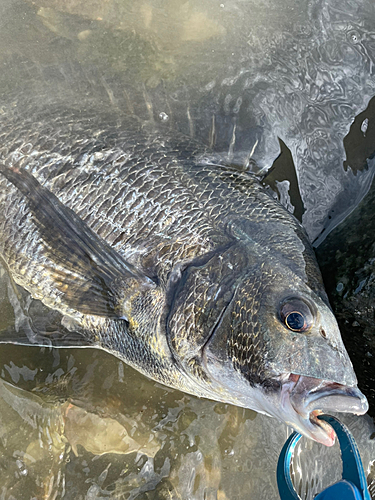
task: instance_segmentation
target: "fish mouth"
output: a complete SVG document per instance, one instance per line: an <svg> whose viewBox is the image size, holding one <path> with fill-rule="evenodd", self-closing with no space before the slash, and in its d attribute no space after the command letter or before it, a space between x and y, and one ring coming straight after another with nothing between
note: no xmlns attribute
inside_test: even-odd
<svg viewBox="0 0 375 500"><path fill-rule="evenodd" d="M327 412L340 412L351 413L361 415L367 412L368 408L368 403L366 398L358 388L342 385L334 382L326 381L305 376L290 374L287 378L283 375L281 394L281 404L283 416L286 423L292 426L300 433L318 442L327 446L332 446L335 441L335 433L332 427L326 422L318 419L318 415Z"/></svg>

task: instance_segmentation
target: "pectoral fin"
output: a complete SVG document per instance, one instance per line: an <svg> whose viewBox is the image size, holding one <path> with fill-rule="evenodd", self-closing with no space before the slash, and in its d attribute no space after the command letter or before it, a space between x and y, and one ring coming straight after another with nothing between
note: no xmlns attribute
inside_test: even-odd
<svg viewBox="0 0 375 500"><path fill-rule="evenodd" d="M15 167L10 168L0 163L0 171L26 198L47 254L50 260L57 264L56 268L49 270L57 288L63 293L62 300L70 307L85 314L127 319L124 305L136 294L145 289L155 287L155 283L125 260L111 247L91 230L87 224L83 221L70 209L61 203L53 193L44 187L26 170Z"/></svg>

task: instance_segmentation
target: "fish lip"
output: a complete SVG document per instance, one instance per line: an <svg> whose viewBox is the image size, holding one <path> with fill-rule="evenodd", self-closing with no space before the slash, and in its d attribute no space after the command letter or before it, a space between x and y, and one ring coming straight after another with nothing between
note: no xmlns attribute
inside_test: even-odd
<svg viewBox="0 0 375 500"><path fill-rule="evenodd" d="M287 415L286 421L301 433L318 442L327 446L332 446L335 441L335 433L332 427L328 423L317 418L322 413L328 411L354 413L358 415L366 413L368 409L368 404L366 398L357 387L345 386L337 383L294 374L290 374L289 378L282 383L282 404L283 410ZM292 422L287 420L292 416Z"/></svg>
<svg viewBox="0 0 375 500"><path fill-rule="evenodd" d="M316 441L329 447L334 445L336 436L334 429L326 421L316 418L324 412L320 410L314 410L309 414L308 421L306 427L310 432L310 437Z"/></svg>

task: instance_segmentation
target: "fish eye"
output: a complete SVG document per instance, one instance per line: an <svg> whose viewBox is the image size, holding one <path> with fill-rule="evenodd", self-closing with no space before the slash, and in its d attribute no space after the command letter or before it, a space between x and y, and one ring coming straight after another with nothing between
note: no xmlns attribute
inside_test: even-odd
<svg viewBox="0 0 375 500"><path fill-rule="evenodd" d="M283 303L280 309L280 316L281 320L285 325L288 329L294 332L304 332L308 331L312 327L313 321L313 315L308 305L303 301L299 299L289 299Z"/></svg>

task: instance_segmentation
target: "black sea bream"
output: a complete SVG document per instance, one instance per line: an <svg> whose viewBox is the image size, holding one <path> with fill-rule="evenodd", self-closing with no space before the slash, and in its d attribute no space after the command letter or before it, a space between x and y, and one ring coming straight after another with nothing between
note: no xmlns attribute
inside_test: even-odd
<svg viewBox="0 0 375 500"><path fill-rule="evenodd" d="M324 289L313 251L301 224L265 191L258 179L249 172L213 160L210 151L191 140L162 131L158 133L134 119L93 112L80 112L59 107L45 109L12 104L2 106L0 122L0 254L13 280L46 305L62 314L62 324L81 335L82 342L108 351L152 379L191 394L248 408L276 417L314 440L331 446L334 440L333 429L316 418L319 411L341 411L361 414L367 411L367 400L357 388L357 381Z"/></svg>

